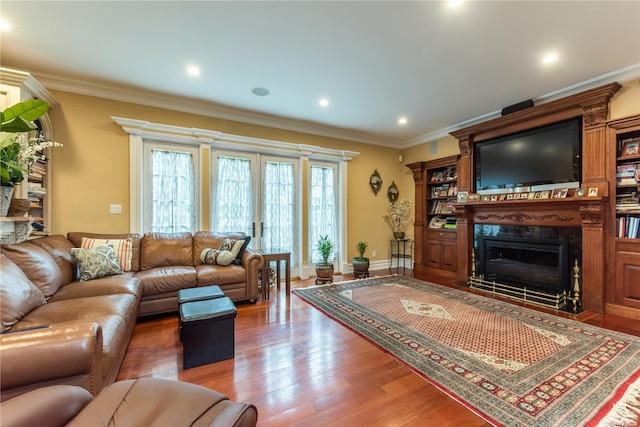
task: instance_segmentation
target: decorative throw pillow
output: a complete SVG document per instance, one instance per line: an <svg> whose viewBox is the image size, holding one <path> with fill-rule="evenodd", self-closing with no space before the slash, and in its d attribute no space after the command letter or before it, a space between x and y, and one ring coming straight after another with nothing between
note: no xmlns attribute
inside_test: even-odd
<svg viewBox="0 0 640 427"><path fill-rule="evenodd" d="M45 297L41 290L29 280L25 273L13 262L3 254L0 253L0 275L2 279L0 282L0 334L7 331L28 313L45 303Z"/></svg>
<svg viewBox="0 0 640 427"><path fill-rule="evenodd" d="M101 245L90 249L76 248L69 249L74 258L79 270L79 277L81 281L86 281L106 276L118 274L122 274L123 272L118 261L114 250L111 245Z"/></svg>
<svg viewBox="0 0 640 427"><path fill-rule="evenodd" d="M234 254L234 258L233 262L237 265L241 264L242 256L251 239L251 236L244 236L237 240L233 239L225 239L221 245L219 250L226 250L230 251Z"/></svg>
<svg viewBox="0 0 640 427"><path fill-rule="evenodd" d="M82 237L80 248L89 249L102 245L112 245L121 268L123 272L131 271L132 257L132 238L122 239L101 239Z"/></svg>
<svg viewBox="0 0 640 427"><path fill-rule="evenodd" d="M205 248L201 253L200 257L202 262L206 264L213 265L220 265L225 266L230 264L234 260L234 256L231 251L223 250L217 250L209 248Z"/></svg>

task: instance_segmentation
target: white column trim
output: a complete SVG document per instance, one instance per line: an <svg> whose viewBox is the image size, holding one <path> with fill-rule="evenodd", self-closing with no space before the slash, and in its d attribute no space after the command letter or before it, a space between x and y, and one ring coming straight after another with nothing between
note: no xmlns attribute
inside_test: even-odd
<svg viewBox="0 0 640 427"><path fill-rule="evenodd" d="M139 134L129 133L129 140L130 177L130 199L129 203L130 217L130 225L129 227L130 233L141 233L143 221L142 215L143 195L144 194L142 186L144 181L142 176L143 172L142 161L143 163L143 139Z"/></svg>

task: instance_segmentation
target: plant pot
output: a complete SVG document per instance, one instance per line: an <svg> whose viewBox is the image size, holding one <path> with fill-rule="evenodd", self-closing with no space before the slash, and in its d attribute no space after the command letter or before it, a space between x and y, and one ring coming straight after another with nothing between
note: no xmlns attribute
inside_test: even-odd
<svg viewBox="0 0 640 427"><path fill-rule="evenodd" d="M404 239L405 237L405 233L403 232L394 232L393 234L395 239L400 240Z"/></svg>
<svg viewBox="0 0 640 427"><path fill-rule="evenodd" d="M24 217L29 211L30 207L30 203L29 199L13 198L10 203L9 209L7 215L7 216L12 217Z"/></svg>
<svg viewBox="0 0 640 427"><path fill-rule="evenodd" d="M0 216L5 217L7 216L12 198L15 188L16 187L10 186L0 186Z"/></svg>
<svg viewBox="0 0 640 427"><path fill-rule="evenodd" d="M332 283L333 277L334 268L333 264L329 264L318 263L316 266L316 284L323 283Z"/></svg>
<svg viewBox="0 0 640 427"><path fill-rule="evenodd" d="M370 263L368 258L361 258L357 257L353 259L353 266L354 276L357 278L366 278L370 276L368 271Z"/></svg>

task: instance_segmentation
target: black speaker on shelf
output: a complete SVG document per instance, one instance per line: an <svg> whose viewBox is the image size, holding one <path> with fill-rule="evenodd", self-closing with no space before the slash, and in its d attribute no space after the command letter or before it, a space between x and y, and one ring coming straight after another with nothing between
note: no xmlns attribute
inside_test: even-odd
<svg viewBox="0 0 640 427"><path fill-rule="evenodd" d="M534 105L533 99L529 99L513 105L506 107L502 109L502 116L503 116L535 106Z"/></svg>

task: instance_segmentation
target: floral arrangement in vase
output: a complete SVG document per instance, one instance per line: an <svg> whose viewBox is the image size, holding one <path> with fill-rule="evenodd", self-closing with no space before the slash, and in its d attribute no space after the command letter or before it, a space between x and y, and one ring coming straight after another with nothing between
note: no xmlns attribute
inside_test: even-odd
<svg viewBox="0 0 640 427"><path fill-rule="evenodd" d="M390 227L396 239L404 239L406 229L409 224L411 209L413 202L406 199L402 199L398 202L391 202L388 207L387 214L383 216L384 220Z"/></svg>

